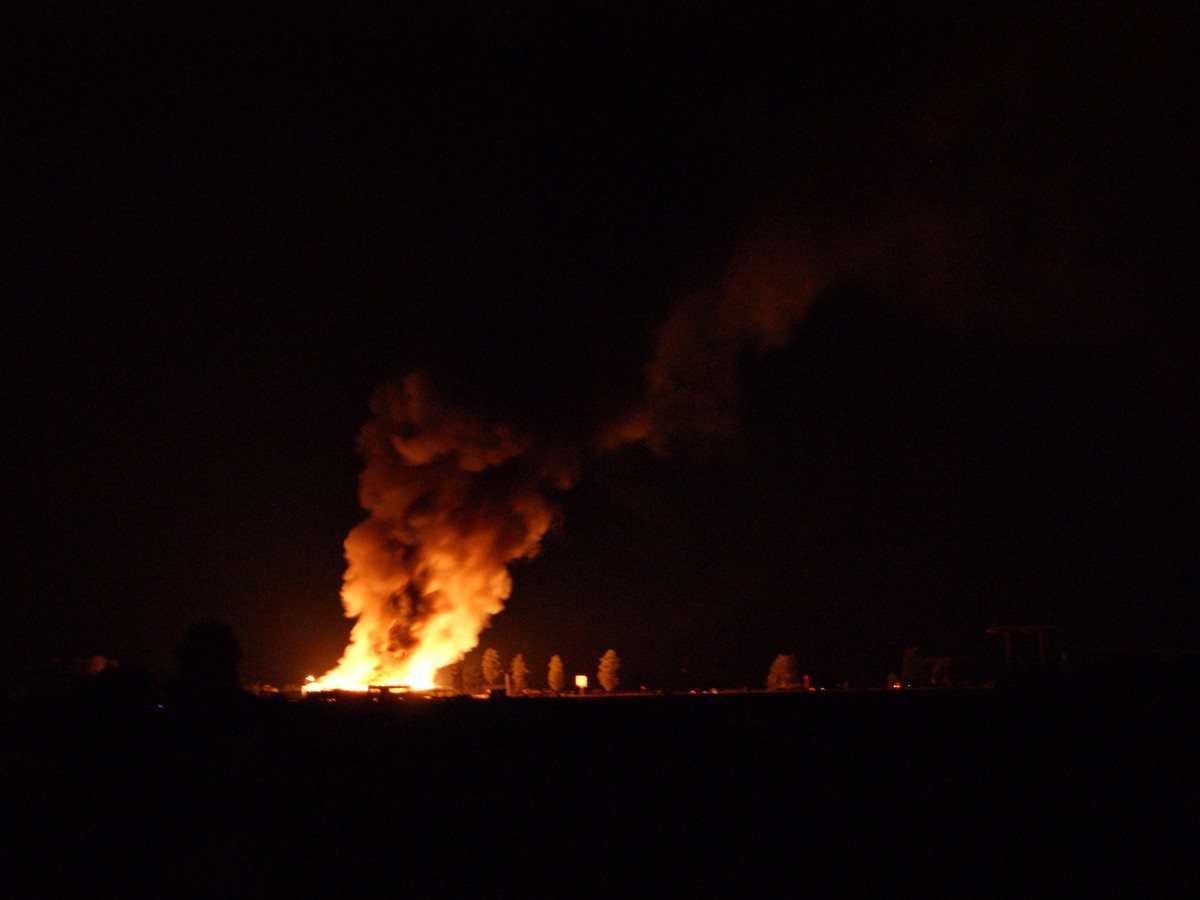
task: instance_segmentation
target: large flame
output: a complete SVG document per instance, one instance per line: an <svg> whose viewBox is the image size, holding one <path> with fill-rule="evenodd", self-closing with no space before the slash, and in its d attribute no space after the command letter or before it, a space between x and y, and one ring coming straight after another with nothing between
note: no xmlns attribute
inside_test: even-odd
<svg viewBox="0 0 1200 900"><path fill-rule="evenodd" d="M567 473L537 462L530 440L503 426L484 423L436 399L419 376L409 376L400 384L381 387L372 399L373 418L363 429L359 441L366 463L360 482L360 501L370 516L351 531L344 544L348 563L341 597L347 617L356 619L345 652L336 667L304 688L308 690L365 690L371 685L405 685L418 690L432 688L437 669L456 662L477 645L479 633L502 608L513 587L506 565L514 559L534 556L555 515L541 491L545 485L567 488Z"/></svg>

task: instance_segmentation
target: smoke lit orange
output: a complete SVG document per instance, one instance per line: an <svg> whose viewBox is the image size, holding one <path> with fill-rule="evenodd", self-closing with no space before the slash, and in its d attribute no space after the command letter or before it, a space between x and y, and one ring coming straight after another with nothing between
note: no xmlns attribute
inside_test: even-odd
<svg viewBox="0 0 1200 900"><path fill-rule="evenodd" d="M515 559L534 556L555 515L542 490L547 486L566 487L566 473L538 464L531 442L507 427L485 423L436 399L420 377L411 375L400 384L379 388L372 400L373 417L358 438L366 464L360 482L360 501L370 516L351 531L345 542L347 566L341 598L347 616L356 620L339 665L306 686L305 690L365 690L375 684L407 685L417 690L432 688L437 669L456 662L477 645L480 632L503 607L513 585L506 565Z"/></svg>

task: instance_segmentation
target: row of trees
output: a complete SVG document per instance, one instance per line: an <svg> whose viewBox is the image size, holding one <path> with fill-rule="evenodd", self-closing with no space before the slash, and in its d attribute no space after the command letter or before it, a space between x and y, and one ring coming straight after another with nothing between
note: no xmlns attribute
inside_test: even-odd
<svg viewBox="0 0 1200 900"><path fill-rule="evenodd" d="M465 670L462 661L455 666L454 687L471 693L477 688L500 684L506 672L496 648L487 648L482 655L481 670L482 684L477 684ZM799 675L797 659L794 655L779 654L771 665L766 678L766 688L770 691L789 691L799 689L808 682ZM612 692L620 683L619 672L621 661L615 650L609 648L599 660L596 680L606 692ZM511 690L518 693L530 690L529 669L522 654L518 653L511 659L507 671ZM545 683L550 690L557 693L567 689L567 677L562 657L554 654L549 660Z"/></svg>
<svg viewBox="0 0 1200 900"><path fill-rule="evenodd" d="M605 691L612 692L619 684L620 659L614 649L608 649L598 662L597 679ZM481 672L484 686L499 684L505 674L499 653L495 648L487 648L482 655ZM523 654L517 653L510 662L507 671L510 688L515 692L523 692L529 689L529 669ZM546 682L548 689L557 693L568 688L565 668L562 657L556 654L550 658L547 669ZM452 676L456 681L455 687L469 692L474 686L461 661L454 669L458 670Z"/></svg>

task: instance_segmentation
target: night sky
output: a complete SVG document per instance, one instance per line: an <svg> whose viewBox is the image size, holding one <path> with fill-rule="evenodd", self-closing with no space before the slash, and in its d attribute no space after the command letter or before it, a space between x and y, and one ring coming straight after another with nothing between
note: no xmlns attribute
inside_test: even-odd
<svg viewBox="0 0 1200 900"><path fill-rule="evenodd" d="M9 228L3 316L7 523L3 653L18 666L95 653L170 675L176 644L191 621L228 621L243 644L243 678L282 684L333 666L349 632L339 604L343 537L360 520L355 443L374 386L416 370L471 414L577 450L581 474L538 558L513 565L515 592L481 644L524 654L539 684L551 653L589 674L606 648L618 649L625 685L759 687L775 654L790 653L822 683L879 682L912 644L937 657L978 654L990 623L1056 623L1083 647L1196 649L1200 592L1196 348L1194 154L1184 136L1194 62L1184 37L1195 24L1171 6L1041 4L1037 12L871 5L776 11L739 4L460 3L312 6L240 4L236 12L142 4L120 11L45 3L5 25L10 69L3 196ZM597 451L595 436L647 402L647 379L669 321L699 321L683 351L699 380L664 413L662 440ZM736 313L746 296L784 317L773 341L745 333ZM799 303L794 280L811 274L812 296Z"/></svg>

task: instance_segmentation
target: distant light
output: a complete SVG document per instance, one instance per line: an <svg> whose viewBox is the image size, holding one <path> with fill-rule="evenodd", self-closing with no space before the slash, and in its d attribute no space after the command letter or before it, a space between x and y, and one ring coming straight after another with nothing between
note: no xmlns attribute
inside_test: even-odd
<svg viewBox="0 0 1200 900"><path fill-rule="evenodd" d="M574 683L576 687L582 690L586 689L588 686L588 676L580 674L575 676Z"/></svg>

